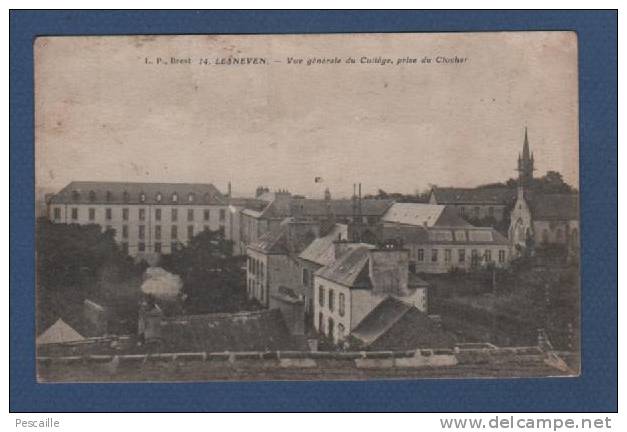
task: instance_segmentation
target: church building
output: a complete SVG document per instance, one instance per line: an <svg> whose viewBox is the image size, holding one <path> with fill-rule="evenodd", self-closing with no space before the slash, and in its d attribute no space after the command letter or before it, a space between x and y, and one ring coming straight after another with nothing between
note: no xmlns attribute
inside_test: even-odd
<svg viewBox="0 0 627 432"><path fill-rule="evenodd" d="M518 171L519 175L516 201L512 210L510 218L509 238L512 245L512 253L513 257L519 256L538 247L553 245L565 245L568 251L578 250L579 246L579 197L577 193L565 194L545 194L533 190L532 185L533 180L534 162L533 153L530 153L527 131L525 128L525 134L522 154L518 157Z"/></svg>

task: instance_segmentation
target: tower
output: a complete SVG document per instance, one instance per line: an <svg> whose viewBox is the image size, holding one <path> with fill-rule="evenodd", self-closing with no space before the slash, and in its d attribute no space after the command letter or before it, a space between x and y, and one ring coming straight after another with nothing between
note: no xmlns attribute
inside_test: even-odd
<svg viewBox="0 0 627 432"><path fill-rule="evenodd" d="M530 154L527 129L525 126L524 142L522 154L523 155L519 154L518 161L518 166L517 170L519 174L519 186L524 187L530 187L533 179L534 164L534 160L533 153Z"/></svg>

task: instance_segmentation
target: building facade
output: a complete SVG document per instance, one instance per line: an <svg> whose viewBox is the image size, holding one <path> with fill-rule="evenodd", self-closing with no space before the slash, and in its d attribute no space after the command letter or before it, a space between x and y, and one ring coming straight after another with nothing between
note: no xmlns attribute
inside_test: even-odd
<svg viewBox="0 0 627 432"><path fill-rule="evenodd" d="M466 222L449 206L426 204L402 204L398 203L393 205L383 218L382 242L395 244L408 250L410 270L417 273L445 273L455 269L466 270L476 269L490 265L497 267L507 267L511 258L509 240L492 227L476 227Z"/></svg>
<svg viewBox="0 0 627 432"><path fill-rule="evenodd" d="M105 230L112 229L115 233L115 240L129 256L147 259L153 259L162 254L168 254L179 244L185 244L196 234L204 230L220 231L228 235L227 200L212 184L141 183L90 182L72 182L48 200L48 217L51 222L71 224L98 224Z"/></svg>

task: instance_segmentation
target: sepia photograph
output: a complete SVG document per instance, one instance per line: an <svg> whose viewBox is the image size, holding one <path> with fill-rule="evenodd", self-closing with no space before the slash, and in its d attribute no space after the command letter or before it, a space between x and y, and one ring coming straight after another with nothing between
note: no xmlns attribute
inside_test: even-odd
<svg viewBox="0 0 627 432"><path fill-rule="evenodd" d="M581 368L578 38L573 31L515 31L499 32L105 36L40 36L34 40L35 171L36 369L38 383L326 380L579 377Z"/></svg>

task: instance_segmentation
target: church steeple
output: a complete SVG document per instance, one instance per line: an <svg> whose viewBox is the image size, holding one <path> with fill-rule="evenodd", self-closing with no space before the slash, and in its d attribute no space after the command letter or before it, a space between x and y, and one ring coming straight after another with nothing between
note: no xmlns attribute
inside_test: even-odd
<svg viewBox="0 0 627 432"><path fill-rule="evenodd" d="M522 155L519 154L517 171L519 172L519 185L523 187L530 186L533 179L534 163L533 153L530 153L528 135L527 127L525 127L523 148Z"/></svg>

